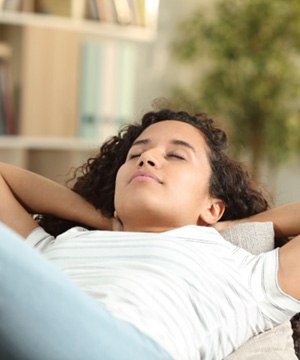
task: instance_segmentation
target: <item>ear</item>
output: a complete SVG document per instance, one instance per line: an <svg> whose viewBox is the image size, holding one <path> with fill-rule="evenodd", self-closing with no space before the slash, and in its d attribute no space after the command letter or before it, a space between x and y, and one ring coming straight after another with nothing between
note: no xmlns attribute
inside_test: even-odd
<svg viewBox="0 0 300 360"><path fill-rule="evenodd" d="M222 200L214 198L211 198L208 203L206 208L202 209L201 213L199 216L198 220L197 225L212 225L216 223L222 216L225 210L225 206Z"/></svg>

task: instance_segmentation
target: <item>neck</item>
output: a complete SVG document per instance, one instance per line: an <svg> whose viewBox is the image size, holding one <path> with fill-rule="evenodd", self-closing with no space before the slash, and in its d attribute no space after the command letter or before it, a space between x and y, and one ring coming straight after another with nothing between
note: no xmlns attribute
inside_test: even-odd
<svg viewBox="0 0 300 360"><path fill-rule="evenodd" d="M168 231L188 224L186 223L174 221L174 219L168 219L164 218L162 222L162 217L158 218L155 218L149 216L145 217L134 218L134 219L128 217L122 221L123 227L123 231L134 232L149 232L156 233Z"/></svg>
<svg viewBox="0 0 300 360"><path fill-rule="evenodd" d="M173 214L167 216L163 213L154 212L148 211L138 211L133 212L123 214L123 212L119 218L121 222L123 227L123 231L134 232L149 232L156 233L168 231L177 228L187 225L195 224L197 223L189 219L178 217L174 217Z"/></svg>
<svg viewBox="0 0 300 360"><path fill-rule="evenodd" d="M176 228L175 226L152 226L150 225L146 226L142 226L138 224L136 224L132 226L128 225L126 226L125 224L123 227L123 231L132 232L143 232L158 233L167 231Z"/></svg>

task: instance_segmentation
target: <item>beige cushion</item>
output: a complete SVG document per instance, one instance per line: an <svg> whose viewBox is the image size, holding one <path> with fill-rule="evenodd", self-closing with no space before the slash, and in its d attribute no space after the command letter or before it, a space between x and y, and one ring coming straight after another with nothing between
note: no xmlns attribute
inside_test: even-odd
<svg viewBox="0 0 300 360"><path fill-rule="evenodd" d="M286 322L272 329L254 337L226 358L226 360L297 360L292 337L292 330L290 322L286 320ZM247 223L236 225L221 232L224 238L234 244L254 254L268 251L274 249L274 234L273 225L271 222L263 223L254 222L256 223Z"/></svg>
<svg viewBox="0 0 300 360"><path fill-rule="evenodd" d="M249 223L244 223L233 226L221 232L222 236L227 240L236 245L254 254L258 254L264 252L274 249L274 233L273 226L272 222L253 222Z"/></svg>
<svg viewBox="0 0 300 360"><path fill-rule="evenodd" d="M265 332L259 335L254 337L247 342L229 356L224 359L229 360L297 360L294 348L291 325L289 321L288 321L270 330Z"/></svg>

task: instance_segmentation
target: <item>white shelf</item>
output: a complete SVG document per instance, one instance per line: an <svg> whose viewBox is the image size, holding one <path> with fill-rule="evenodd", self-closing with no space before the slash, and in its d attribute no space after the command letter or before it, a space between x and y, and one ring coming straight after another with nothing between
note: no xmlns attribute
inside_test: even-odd
<svg viewBox="0 0 300 360"><path fill-rule="evenodd" d="M11 48L12 54L12 63L13 86L20 90L20 103L23 107L18 108L20 133L32 135L38 134L42 136L32 136L16 135L12 136L0 135L0 161L11 163L34 171L57 181L61 181L61 174L65 173L66 169L79 166L96 153L106 138L105 134L97 140L67 137L77 134L76 127L74 123L78 117L75 109L78 103L77 92L79 85L81 44L92 40L115 43L119 41L137 43L132 46L135 50L136 45L150 43L155 40L159 0L144 0L145 14L144 19L134 19L140 24L140 20L148 26L124 25L112 22L102 22L77 18L73 8L70 9L75 17L59 16L35 13L0 10L0 28L6 30L0 35L1 40ZM37 116L34 108L23 106L38 100L31 94L35 91L38 96L40 82L35 83L37 73L47 73L49 66L47 59L47 51L55 55L55 60L49 65L55 64L53 72L49 71L51 75L58 75L50 79L50 90L40 98L39 104L44 108L54 109L50 120L58 118L70 125L66 128L58 127L48 132L43 130L31 131L35 124L40 123L42 111ZM52 79L62 79L58 72L62 69L65 74L65 61L69 53L71 58L67 61L68 73L73 76L65 76L59 84ZM56 86L62 95L68 94L67 106L61 106L64 101L57 95ZM131 44L116 44L126 50L127 45L131 48ZM22 129L24 122L30 129ZM78 0L72 0L69 4L74 5ZM41 65L37 70L34 64ZM62 137L49 137L53 134ZM6 50L1 51L7 57ZM42 121L49 121L46 116ZM61 62L61 66L56 65Z"/></svg>
<svg viewBox="0 0 300 360"><path fill-rule="evenodd" d="M0 136L0 150L23 150L53 150L76 151L93 150L100 147L100 141L81 139L74 138L56 137L51 138L43 137L37 137L15 136Z"/></svg>
<svg viewBox="0 0 300 360"><path fill-rule="evenodd" d="M10 163L30 170L45 176L64 185L65 181L70 178L70 169L75 168L86 162L86 160L98 152L100 143L95 141L81 139L65 138L28 137L20 136L0 136L0 161Z"/></svg>
<svg viewBox="0 0 300 360"><path fill-rule="evenodd" d="M100 36L106 38L110 38L122 40L141 42L148 42L153 41L155 34L155 29L149 27L145 27L128 25L128 26L111 23L107 23L88 20L81 20L59 16L47 15L33 13L0 11L0 24L3 24L19 26L26 26L26 25L57 29L67 30L80 33L86 35Z"/></svg>

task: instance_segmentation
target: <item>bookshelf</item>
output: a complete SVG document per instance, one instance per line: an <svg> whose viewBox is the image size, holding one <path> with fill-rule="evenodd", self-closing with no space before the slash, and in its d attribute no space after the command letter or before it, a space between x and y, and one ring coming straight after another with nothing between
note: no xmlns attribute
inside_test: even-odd
<svg viewBox="0 0 300 360"><path fill-rule="evenodd" d="M5 161L12 164L20 166L41 174L53 180L63 183L69 178L69 171L72 167L76 167L82 164L88 157L93 155L99 148L99 143L96 141L72 138L50 137L35 137L11 135L12 136L0 136L0 151L1 161Z"/></svg>
<svg viewBox="0 0 300 360"><path fill-rule="evenodd" d="M134 113L137 70L140 66L138 56L138 48L155 40L159 4L159 0L0 0L0 161L10 162L44 175L60 182L64 182L66 173L69 168L80 164L99 147L102 141L114 133L120 125L130 120ZM8 127L4 110L10 102L10 121L14 124Z"/></svg>
<svg viewBox="0 0 300 360"><path fill-rule="evenodd" d="M108 39L115 39L140 42L149 42L154 40L156 33L156 25L154 22L151 26L121 25L111 22L99 22L87 19L53 15L47 15L23 12L4 11L0 9L0 23L5 25L30 26L54 29L65 30L88 36L89 35L93 35L97 37L104 37Z"/></svg>

